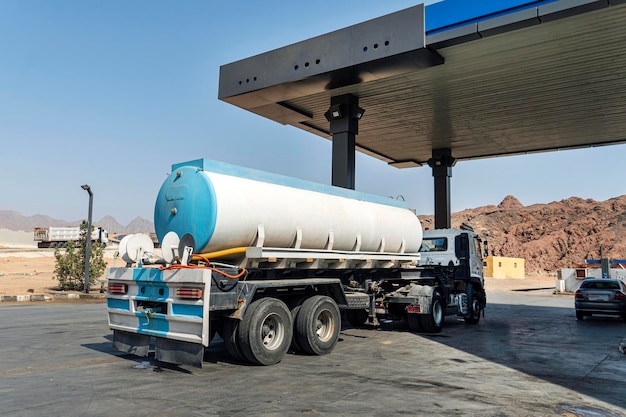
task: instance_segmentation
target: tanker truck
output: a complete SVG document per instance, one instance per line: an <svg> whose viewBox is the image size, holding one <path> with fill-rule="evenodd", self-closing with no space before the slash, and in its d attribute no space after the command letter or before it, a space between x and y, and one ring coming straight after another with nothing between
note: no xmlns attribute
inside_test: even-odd
<svg viewBox="0 0 626 417"><path fill-rule="evenodd" d="M410 330L436 333L442 331L445 315L454 314L469 324L477 324L486 306L483 275L482 240L470 228L423 231L419 219L404 202L209 160L203 159L173 165L171 172L159 190L154 211L155 227L163 257L155 257L152 240L143 235L128 235L120 243L120 253L127 266L108 269L107 312L115 349L145 357L152 351L158 361L202 367L204 352L217 333L223 339L226 350L237 361L261 365L275 365L289 350L317 356L330 353L337 344L343 316L351 326L374 326L393 321L405 323Z"/></svg>

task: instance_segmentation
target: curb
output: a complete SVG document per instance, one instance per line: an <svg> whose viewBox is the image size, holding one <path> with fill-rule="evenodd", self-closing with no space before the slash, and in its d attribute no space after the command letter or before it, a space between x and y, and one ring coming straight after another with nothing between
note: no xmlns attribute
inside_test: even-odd
<svg viewBox="0 0 626 417"><path fill-rule="evenodd" d="M67 292L63 292L61 293L48 293L40 294L18 295L6 295L0 296L0 302L49 302L59 300L59 301L76 300L85 300L106 299L106 293L89 293Z"/></svg>

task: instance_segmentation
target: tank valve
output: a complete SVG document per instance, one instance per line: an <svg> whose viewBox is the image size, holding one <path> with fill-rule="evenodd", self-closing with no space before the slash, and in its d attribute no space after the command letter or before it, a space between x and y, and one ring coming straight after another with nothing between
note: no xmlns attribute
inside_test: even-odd
<svg viewBox="0 0 626 417"><path fill-rule="evenodd" d="M177 213L177 208L172 208L170 211L171 215L176 215Z"/></svg>

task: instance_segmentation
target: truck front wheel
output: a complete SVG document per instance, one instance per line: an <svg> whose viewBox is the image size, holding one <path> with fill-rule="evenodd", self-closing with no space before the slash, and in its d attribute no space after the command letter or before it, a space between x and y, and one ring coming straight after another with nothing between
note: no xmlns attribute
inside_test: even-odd
<svg viewBox="0 0 626 417"><path fill-rule="evenodd" d="M439 292L434 292L432 296L431 306L429 314L420 315L420 319L423 330L428 333L438 333L442 331L444 320L444 308L443 301Z"/></svg>
<svg viewBox="0 0 626 417"><path fill-rule="evenodd" d="M240 352L244 358L253 363L261 365L271 365L279 362L287 352L291 343L293 328L290 311L283 301L273 298L262 298L250 304L244 315L237 332L237 340Z"/></svg>
<svg viewBox="0 0 626 417"><path fill-rule="evenodd" d="M338 306L331 297L317 295L305 300L301 307L296 319L295 328L295 335L299 346L304 352L315 355L322 355L330 353L334 348L338 340L341 325L340 312Z"/></svg>
<svg viewBox="0 0 626 417"><path fill-rule="evenodd" d="M470 285L467 290L468 302L468 314L464 318L465 324L476 324L480 321L480 317L482 312L481 302L473 286Z"/></svg>

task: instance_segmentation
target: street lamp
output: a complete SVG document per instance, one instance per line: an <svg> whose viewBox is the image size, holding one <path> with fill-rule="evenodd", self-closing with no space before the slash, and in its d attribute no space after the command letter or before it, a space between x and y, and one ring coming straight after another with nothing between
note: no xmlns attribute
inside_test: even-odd
<svg viewBox="0 0 626 417"><path fill-rule="evenodd" d="M88 221L86 239L86 252L85 259L84 282L84 292L89 294L89 269L91 238L92 213L93 201L93 194L91 189L89 185L85 184L80 187L89 193L89 202Z"/></svg>

